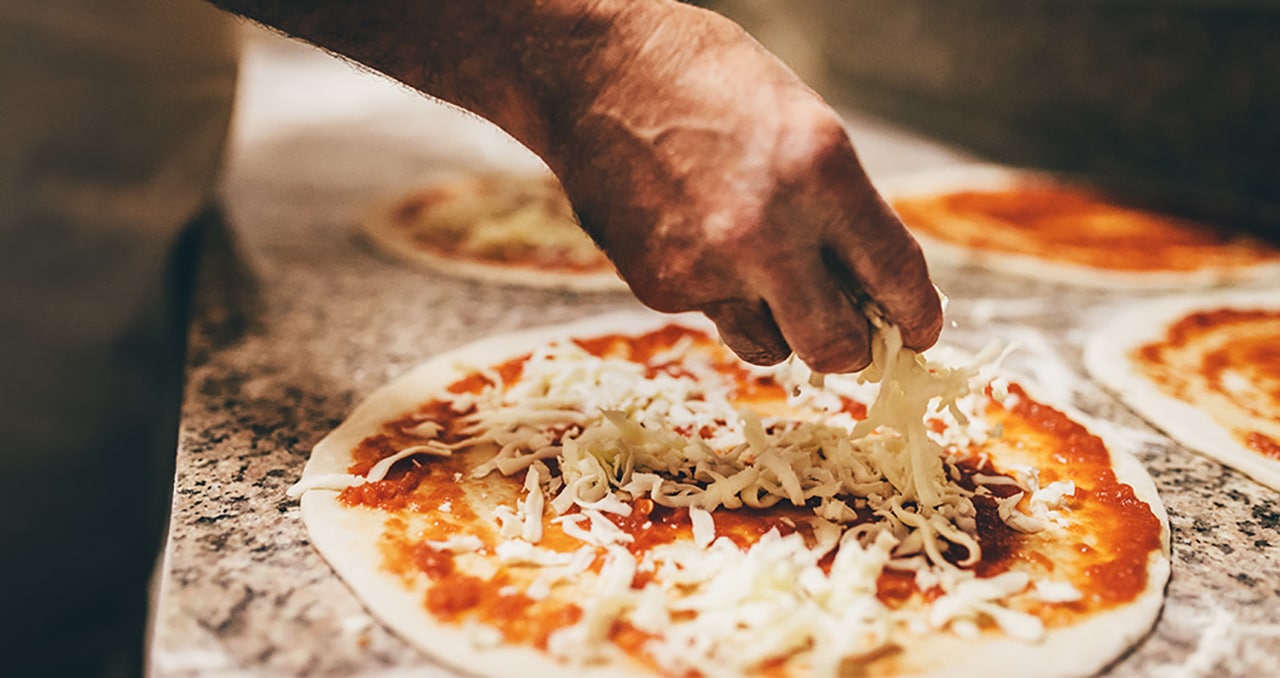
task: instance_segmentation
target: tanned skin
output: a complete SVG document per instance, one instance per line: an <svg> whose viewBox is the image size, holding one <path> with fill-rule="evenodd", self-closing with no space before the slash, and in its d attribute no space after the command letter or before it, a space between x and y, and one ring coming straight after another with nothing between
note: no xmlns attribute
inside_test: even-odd
<svg viewBox="0 0 1280 678"><path fill-rule="evenodd" d="M562 182L586 230L602 246L642 302L662 312L702 311L716 323L726 343L747 361L771 365L793 352L817 371L842 372L858 370L870 362L868 321L852 298L873 301L901 329L906 346L921 350L935 343L943 323L940 305L918 245L869 183L837 114L794 74L733 23L720 15L669 0L212 0L216 5L276 28L368 66L425 93L474 112L497 124L544 159Z"/></svg>

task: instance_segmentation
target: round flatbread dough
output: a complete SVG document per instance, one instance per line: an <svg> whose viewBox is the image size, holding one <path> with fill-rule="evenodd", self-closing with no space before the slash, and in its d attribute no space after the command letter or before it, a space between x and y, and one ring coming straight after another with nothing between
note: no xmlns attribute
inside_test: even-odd
<svg viewBox="0 0 1280 678"><path fill-rule="evenodd" d="M1110 311L1107 322L1093 331L1086 344L1085 359L1088 372L1143 417L1181 444L1245 473L1263 484L1280 491L1280 293L1255 291L1179 297L1127 305Z"/></svg>
<svg viewBox="0 0 1280 678"><path fill-rule="evenodd" d="M1280 279L1280 247L1234 229L1232 223L1203 223L1142 208L1132 198L1066 181L1053 175L982 165L898 177L885 182L880 189L922 245L930 262L955 265L976 265L995 271L1080 286L1158 289L1212 286L1247 281Z"/></svg>
<svg viewBox="0 0 1280 678"><path fill-rule="evenodd" d="M362 222L366 235L375 246L406 261L446 274L495 283L588 292L596 291L617 292L629 290L607 257L580 228L570 204L553 174L523 175L488 173L467 176L425 187L389 201L370 213Z"/></svg>
<svg viewBox="0 0 1280 678"><path fill-rule="evenodd" d="M495 676L641 676L660 672L779 676L848 673L871 676L986 674L1084 675L1100 670L1145 635L1159 613L1169 568L1167 519L1148 474L1119 444L1090 434L1080 415L1046 408L1018 385L998 385L955 402L972 420L963 426L948 411L916 417L929 442L916 445L882 425L855 438L857 422L887 421L874 384L832 374L819 386L801 366L754 368L738 362L702 320L628 312L488 339L437 356L374 393L315 448L295 493L314 545L376 617L422 651L462 671ZM877 365L892 365L898 387L962 373L919 363L910 354L879 354ZM919 517L940 529L973 530L984 555L959 567L969 549L912 525ZM937 512L920 510L928 491L940 495ZM851 483L861 489L848 494L831 483ZM946 546L935 563L929 544Z"/></svg>

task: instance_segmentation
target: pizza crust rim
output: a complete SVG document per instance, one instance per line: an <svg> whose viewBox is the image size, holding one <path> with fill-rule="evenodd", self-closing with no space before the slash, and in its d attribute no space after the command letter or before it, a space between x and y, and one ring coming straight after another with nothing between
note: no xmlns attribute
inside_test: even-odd
<svg viewBox="0 0 1280 678"><path fill-rule="evenodd" d="M1137 291L1200 289L1232 284L1245 284L1280 279L1280 263L1266 263L1230 268L1214 268L1191 271L1131 272L1111 270L1043 259L1025 254L976 249L949 242L914 229L908 228L920 244L930 262L953 267L974 266L998 273L1011 273L1025 278L1089 289L1120 288ZM893 176L877 184L887 202L905 198L926 197L951 191L1012 188L1023 182L1063 183L1065 177L1051 172L1017 168L992 164L971 164Z"/></svg>
<svg viewBox="0 0 1280 678"><path fill-rule="evenodd" d="M1168 395L1135 369L1127 356L1135 347L1161 339L1169 325L1189 313L1213 308L1246 307L1280 309L1280 302L1273 291L1239 290L1229 292L1172 297L1155 302L1147 301L1128 304L1109 309L1113 317L1092 329L1085 343L1084 362L1088 373L1142 418L1177 443L1208 458L1245 474L1257 482L1274 490L1280 490L1280 461L1269 459L1245 447L1209 414L1200 408Z"/></svg>
<svg viewBox="0 0 1280 678"><path fill-rule="evenodd" d="M505 265L499 262L489 263L478 259L456 258L446 256L416 245L402 229L396 228L393 216L402 202L418 192L435 184L449 182L432 182L378 200L358 221L362 235L375 249L421 269L475 282L539 289L545 289L584 293L623 293L631 290L611 266L608 270L577 272L539 269L528 265Z"/></svg>
<svg viewBox="0 0 1280 678"><path fill-rule="evenodd" d="M571 668L530 647L503 645L479 648L463 629L437 621L424 610L417 595L407 595L396 577L382 569L376 544L383 518L370 509L353 510L338 503L338 491L311 488L302 495L301 513L312 543L364 607L401 639L443 665L469 674L506 675L518 669L522 675L562 677L567 670L588 677L655 675L624 653L609 648L616 662ZM943 634L928 639L929 647L902 666L903 675L943 677L966 673L985 673L993 669L989 657L998 656L1003 671L1068 676L1095 672L1114 662L1150 631L1162 607L1170 569L1170 532L1167 515L1152 479L1124 441L1093 424L1088 415L1053 404L1106 442L1117 478L1133 487L1136 496L1148 504L1161 524L1161 550L1149 558L1147 587L1131 602L1070 627L1050 629L1043 642L1034 645L995 636L982 645L982 652L973 652L974 641ZM406 413L466 374L457 363L492 365L525 352L534 342L619 332L644 332L672 323L712 331L710 323L696 314L669 316L643 311L621 311L563 324L523 330L485 339L436 355L369 395L334 431L317 443L303 473L304 480L320 474L344 473L351 462L350 449L384 423ZM1015 377L1025 387L1027 378Z"/></svg>

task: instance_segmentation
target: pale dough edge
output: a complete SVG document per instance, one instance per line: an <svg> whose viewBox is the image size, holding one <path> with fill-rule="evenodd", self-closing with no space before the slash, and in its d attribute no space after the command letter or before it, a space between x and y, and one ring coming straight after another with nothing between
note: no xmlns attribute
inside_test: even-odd
<svg viewBox="0 0 1280 678"><path fill-rule="evenodd" d="M1112 316L1091 331L1085 343L1084 360L1088 373L1144 419L1182 445L1243 473L1273 490L1280 490L1280 461L1269 459L1245 447L1203 410L1167 395L1153 383L1134 369L1127 353L1138 346L1159 339L1171 323L1193 311L1217 307L1254 307L1280 309L1280 300L1275 292L1239 291L1219 294L1186 296L1131 304L1112 309Z"/></svg>
<svg viewBox="0 0 1280 678"><path fill-rule="evenodd" d="M630 288L613 270L576 273L561 271L540 270L529 266L519 266L448 257L419 247L400 230L393 226L392 214L396 205L413 193L409 192L380 201L374 209L368 211L359 221L361 231L367 241L380 251L424 269L450 276L485 283L585 293L612 293L629 292Z"/></svg>

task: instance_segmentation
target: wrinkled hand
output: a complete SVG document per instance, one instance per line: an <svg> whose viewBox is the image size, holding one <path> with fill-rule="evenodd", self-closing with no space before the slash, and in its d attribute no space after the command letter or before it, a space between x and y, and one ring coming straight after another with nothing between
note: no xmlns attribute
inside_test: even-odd
<svg viewBox="0 0 1280 678"><path fill-rule="evenodd" d="M700 310L715 322L725 342L744 359L757 364L775 364L793 352L813 369L827 373L859 370L870 361L869 323L855 299L873 302L902 332L906 346L922 350L937 341L942 319L940 305L918 245L870 185L837 115L789 70L726 18L687 6L667 6L662 16L642 19L634 41L619 41L601 61L609 71L598 78L590 99L552 147L549 162L559 175L587 230L607 252L642 303L664 312Z"/></svg>
<svg viewBox="0 0 1280 678"><path fill-rule="evenodd" d="M280 2L261 0L212 0L217 4L288 31L493 121L542 156L561 179L588 232L604 247L642 302L662 311L700 310L716 322L727 344L748 361L773 364L793 352L821 372L855 371L869 363L869 322L853 299L872 303L901 329L906 346L922 350L935 342L941 326L940 305L916 243L870 185L835 112L733 23L713 13L669 0L462 0L405 3L399 0Z"/></svg>

